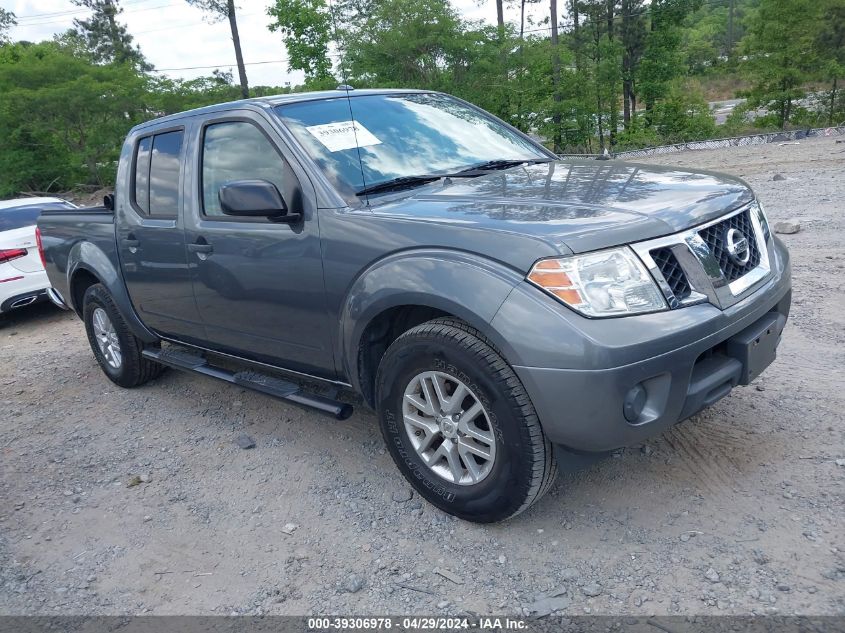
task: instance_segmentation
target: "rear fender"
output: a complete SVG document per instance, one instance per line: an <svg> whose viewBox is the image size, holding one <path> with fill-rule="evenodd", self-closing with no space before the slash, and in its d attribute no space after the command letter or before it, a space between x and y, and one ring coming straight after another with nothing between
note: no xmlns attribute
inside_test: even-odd
<svg viewBox="0 0 845 633"><path fill-rule="evenodd" d="M145 327L134 310L128 295L124 280L110 257L102 250L91 242L79 241L71 248L68 258L68 268L69 296L64 299L82 317L83 305L76 305L75 290L75 283L78 274L84 271L91 274L106 288L124 319L132 332L136 337L147 343L153 343L159 340L157 336Z"/></svg>
<svg viewBox="0 0 845 633"><path fill-rule="evenodd" d="M511 363L513 354L509 344L489 324L510 292L524 278L521 273L481 257L458 251L428 249L401 252L377 261L360 274L350 288L340 312L340 337L342 369L352 385L362 388L357 359L364 332L368 324L382 312L400 306L421 306L433 308L460 318L485 335Z"/></svg>

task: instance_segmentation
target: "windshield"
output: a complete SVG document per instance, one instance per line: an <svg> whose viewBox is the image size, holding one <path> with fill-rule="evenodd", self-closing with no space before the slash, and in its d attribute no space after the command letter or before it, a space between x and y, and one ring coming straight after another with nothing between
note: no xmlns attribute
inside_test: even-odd
<svg viewBox="0 0 845 633"><path fill-rule="evenodd" d="M550 158L528 140L482 112L446 95L425 93L341 97L276 106L277 113L342 195L353 198L356 191L401 177L448 173L496 160L533 160Z"/></svg>

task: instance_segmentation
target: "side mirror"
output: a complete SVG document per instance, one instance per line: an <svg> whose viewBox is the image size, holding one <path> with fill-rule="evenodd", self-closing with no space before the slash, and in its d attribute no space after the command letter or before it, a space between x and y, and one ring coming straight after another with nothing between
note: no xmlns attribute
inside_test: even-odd
<svg viewBox="0 0 845 633"><path fill-rule="evenodd" d="M114 211L115 209L115 203L114 194L105 194L103 200L103 205L107 210Z"/></svg>
<svg viewBox="0 0 845 633"><path fill-rule="evenodd" d="M290 213L280 193L274 184L268 181L260 179L253 180L239 180L226 183L220 187L218 194L222 212L226 215L235 216L258 217L266 217L277 222L293 222L302 218L300 213Z"/></svg>

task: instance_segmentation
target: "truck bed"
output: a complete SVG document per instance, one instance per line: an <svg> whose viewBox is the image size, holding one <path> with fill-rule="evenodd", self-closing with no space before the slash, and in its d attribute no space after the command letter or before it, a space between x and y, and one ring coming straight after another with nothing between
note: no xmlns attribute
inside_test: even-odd
<svg viewBox="0 0 845 633"><path fill-rule="evenodd" d="M102 206L74 209L46 210L41 213L38 222L45 261L45 267L53 287L71 307L80 308L71 293L70 277L75 271L80 261L99 261L103 270L112 270L116 274L120 270L115 237L114 215L112 211Z"/></svg>

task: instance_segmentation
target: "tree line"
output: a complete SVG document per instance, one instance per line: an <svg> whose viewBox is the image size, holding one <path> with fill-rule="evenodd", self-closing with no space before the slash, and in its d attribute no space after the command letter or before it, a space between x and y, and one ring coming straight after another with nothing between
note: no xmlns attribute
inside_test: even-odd
<svg viewBox="0 0 845 633"><path fill-rule="evenodd" d="M459 14L449 0L273 0L267 10L268 28L279 34L290 70L304 73L302 86L250 86L240 45L235 0L186 0L213 19L229 22L238 74L218 71L194 80L175 80L156 72L121 21L120 0L73 0L91 12L89 18L74 20L74 27L46 42L12 42L7 36L17 17L0 8L0 197L24 191L56 191L112 184L122 139L131 125L158 116L226 100L299 90L334 88L339 82L359 87L408 87L447 91L477 104L563 153L593 153L738 134L748 130L845 124L845 99L839 85L845 73L845 0L494 0L495 25L471 21ZM706 99L718 96L746 98L721 127L716 125Z"/></svg>

